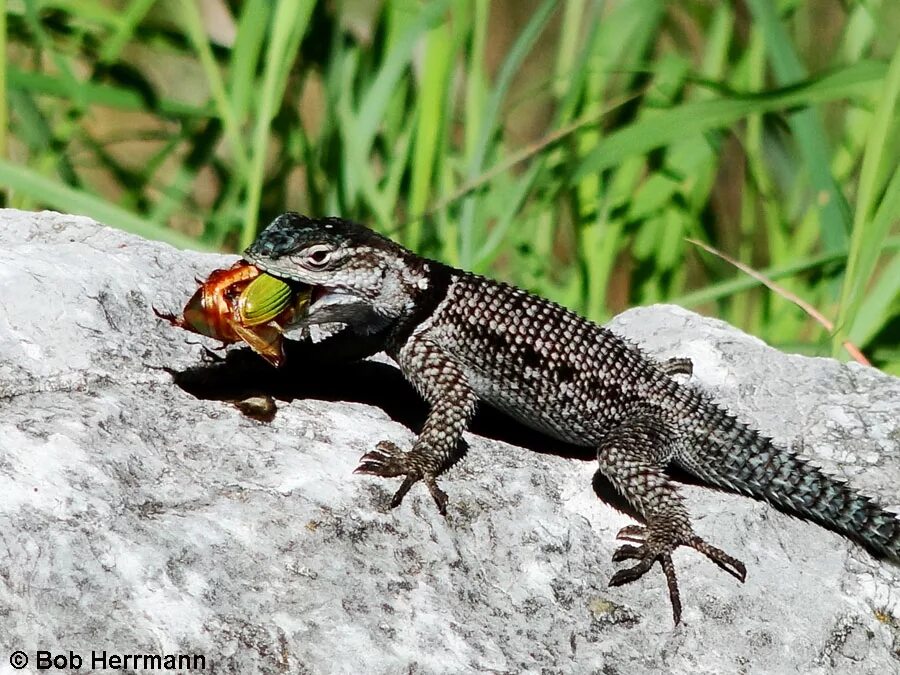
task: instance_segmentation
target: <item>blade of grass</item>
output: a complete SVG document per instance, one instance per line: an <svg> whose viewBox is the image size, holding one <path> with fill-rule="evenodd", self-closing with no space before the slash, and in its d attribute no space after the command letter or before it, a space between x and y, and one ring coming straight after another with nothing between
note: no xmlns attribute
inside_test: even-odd
<svg viewBox="0 0 900 675"><path fill-rule="evenodd" d="M53 62L59 72L58 80L65 93L65 97L78 110L84 110L86 106L83 90L67 59L53 47L53 43L46 33L38 15L39 7L36 0L25 0L25 12L24 16L33 36L38 49L46 54Z"/></svg>
<svg viewBox="0 0 900 675"><path fill-rule="evenodd" d="M0 0L0 159L5 159L7 152L7 136L9 132L8 123L7 82L6 74L8 65L7 60L7 49L6 0Z"/></svg>
<svg viewBox="0 0 900 675"><path fill-rule="evenodd" d="M242 7L235 40L231 52L229 63L229 79L231 104L238 122L242 123L250 117L251 101L253 97L256 72L265 39L265 34L270 18L271 4L269 0L247 0Z"/></svg>
<svg viewBox="0 0 900 675"><path fill-rule="evenodd" d="M161 195L149 211L148 217L152 222L161 223L166 222L174 212L184 208L200 169L208 164L221 137L221 125L212 119L205 127L193 133L189 132L173 137L161 148L155 161L156 166L149 162L147 166L147 173L151 175L155 173L159 163L170 157L173 152L187 140L187 154L172 172L165 172L163 179L167 183L161 189Z"/></svg>
<svg viewBox="0 0 900 675"><path fill-rule="evenodd" d="M627 193L628 202L639 184L644 167L643 158L636 157L619 165L609 177L589 173L578 180L569 179L574 198L575 252L577 274L571 275L569 295L573 304L578 301L573 294L580 291L584 299L581 305L587 317L597 320L608 315L608 293L617 257L626 241L624 213L617 211L611 195L618 191ZM653 50L653 42L667 11L663 2L632 1L612 3L609 8L604 7L602 16L595 16L588 20L597 27L587 46L584 80L581 89L586 111L599 109L601 101L618 92L638 94L645 102L653 79L643 80L643 75L628 66L643 59L648 50ZM567 158L568 171L584 155L596 146L607 131L599 124L578 135ZM632 104L636 117L641 115L642 102L636 101Z"/></svg>
<svg viewBox="0 0 900 675"><path fill-rule="evenodd" d="M732 258L726 254L700 241L688 238L687 241L724 260L750 276L774 292L796 305L822 326L830 333L834 330L834 324L813 306L801 298L750 267ZM842 344L854 360L864 365L872 365L856 346L845 339Z"/></svg>
<svg viewBox="0 0 900 675"><path fill-rule="evenodd" d="M410 192L408 206L409 213L418 214L425 210L429 195L439 134L442 128L448 79L453 59L453 49L450 26L445 24L430 31L426 39L424 67L417 103L416 132L414 150L411 166ZM409 224L406 234L406 244L413 250L418 250L422 235L422 224L420 219L414 219Z"/></svg>
<svg viewBox="0 0 900 675"><path fill-rule="evenodd" d="M574 65L578 55L579 40L574 39L581 31L585 14L585 0L565 0L562 12L560 38L558 42L556 60L554 68L555 81L553 87L555 98L564 98L571 89L565 79L575 72ZM596 34L597 22L588 25L588 30Z"/></svg>
<svg viewBox="0 0 900 675"><path fill-rule="evenodd" d="M861 231L860 239L866 240L859 246L858 261L854 277L849 277L851 284L856 279L857 288L846 304L841 306L839 317L841 321L839 335L853 330L856 315L866 286L874 272L878 258L882 254L885 240L892 226L900 222L900 168L897 167L873 218Z"/></svg>
<svg viewBox="0 0 900 675"><path fill-rule="evenodd" d="M839 58L844 62L850 62L857 61L864 57L864 51L870 44L878 29L876 12L865 3L861 3L848 9L848 16L838 52Z"/></svg>
<svg viewBox="0 0 900 675"><path fill-rule="evenodd" d="M489 18L489 4L487 0L475 0L472 21L472 31L471 46L468 57L465 86L466 85L464 114L465 124L465 139L464 146L467 158L471 160L483 125L485 121L482 116L488 89L484 68L487 33Z"/></svg>
<svg viewBox="0 0 900 675"><path fill-rule="evenodd" d="M762 218L762 224L773 264L778 264L799 254L791 249L789 234L782 225L788 220L784 215L784 207L777 197L775 179L765 160L765 128L763 114L753 114L748 117L743 147L747 157L747 166L751 190L746 191L756 193L752 196L747 194L747 211L756 219L757 208ZM751 32L747 54L747 86L755 90L763 88L766 76L764 39L760 31L755 29Z"/></svg>
<svg viewBox="0 0 900 675"><path fill-rule="evenodd" d="M343 167L345 190L344 199L351 204L355 203L360 185L367 179L360 173L368 171L373 143L380 126L384 121L389 104L405 73L417 41L424 32L435 27L450 5L450 0L435 0L423 5L414 19L402 22L408 26L394 38L392 45L373 80L359 97L351 97L341 105L350 106L350 101L359 102L347 110L340 132L345 137Z"/></svg>
<svg viewBox="0 0 900 675"><path fill-rule="evenodd" d="M379 186L375 179L377 175L370 171L362 174L364 180L361 186L362 193L366 199L367 206L372 209L377 225L384 231L388 231L395 223L392 217L392 212L396 205L402 179L406 171L412 134L407 132L400 135L390 153L391 161L388 167L388 173Z"/></svg>
<svg viewBox="0 0 900 675"><path fill-rule="evenodd" d="M728 297L757 287L762 283L752 277L744 276L739 276L732 279L712 284L704 288L671 298L667 302L687 307L694 307L704 304L721 300ZM760 270L761 274L773 280L796 276L801 273L821 268L846 258L848 250L827 252L795 260L787 264L768 267ZM886 239L884 246L884 252L900 250L900 235Z"/></svg>
<svg viewBox="0 0 900 675"><path fill-rule="evenodd" d="M809 108L793 113L789 118L789 125L798 142L799 149L807 168L815 195L815 201L820 207L822 240L827 249L843 248L848 240L851 224L851 213L845 197L831 173L830 166L831 153L827 145L827 136L819 111ZM751 12L764 33L766 46L776 79L783 86L805 79L807 75L794 49L793 42L779 17L774 3L770 0L746 0Z"/></svg>
<svg viewBox="0 0 900 675"><path fill-rule="evenodd" d="M434 27L445 13L450 4L449 0L435 0L425 4L417 17L397 41L381 66L376 77L361 98L358 110L358 127L357 138L366 149L370 148L385 110L395 87L408 63L414 46L422 33Z"/></svg>
<svg viewBox="0 0 900 675"><path fill-rule="evenodd" d="M100 52L98 60L102 63L110 63L118 60L120 54L126 43L133 39L135 30L157 0L131 0L122 14L118 16L117 26L113 35L106 39Z"/></svg>
<svg viewBox="0 0 900 675"><path fill-rule="evenodd" d="M860 175L857 202L850 245L850 252L842 290L837 322L839 327L832 348L839 349L840 337L851 330L865 290L874 270L884 239L888 234L891 224L900 218L900 168L895 171L880 205L871 218L879 194L878 173L885 158L883 154L892 125L897 118L900 98L900 46L894 53L877 108L869 131Z"/></svg>
<svg viewBox="0 0 900 675"><path fill-rule="evenodd" d="M146 238L162 241L180 248L193 249L202 249L203 245L192 238L171 229L146 221L119 207L99 197L59 183L25 167L0 159L0 184L30 196L38 202L67 213L87 215L104 224L122 229Z"/></svg>
<svg viewBox="0 0 900 675"><path fill-rule="evenodd" d="M120 13L112 9L104 3L91 0L40 0L39 5L42 10L57 9L86 20L108 26L118 27L122 21L122 17ZM29 3L34 0L24 0Z"/></svg>
<svg viewBox="0 0 900 675"><path fill-rule="evenodd" d="M543 158L529 167L524 176L518 179L514 191L509 197L501 215L490 231L485 242L480 248L473 263L473 271L480 272L485 272L488 261L494 256L512 224L515 217L523 205L539 174L543 169Z"/></svg>
<svg viewBox="0 0 900 675"><path fill-rule="evenodd" d="M639 97L642 93L636 92L624 99L614 101L599 111L591 112L560 128L541 139L515 152L471 181L467 182L452 194L442 200L431 208L428 215L433 215L496 179L500 175L509 171L517 165L531 158L536 158L535 162L519 180L521 184L515 193L516 197L509 201L505 214L492 228L485 241L476 254L475 266L483 265L496 251L502 242L516 212L524 202L529 190L544 167L543 162L546 158L541 156L557 144L585 127L595 125L599 119L628 102Z"/></svg>
<svg viewBox="0 0 900 675"><path fill-rule="evenodd" d="M497 125L503 100L515 74L557 7L553 0L545 0L534 12L510 49L498 73L496 81L485 104L481 117L481 129L466 171L467 179L472 180L481 173ZM476 235L474 231L475 200L469 196L463 203L461 216L459 222L460 244L460 264L464 267L470 267L474 260Z"/></svg>
<svg viewBox="0 0 900 675"><path fill-rule="evenodd" d="M891 307L900 297L900 255L895 254L890 263L886 265L879 278L860 305L848 338L853 343L865 347L884 327L892 317Z"/></svg>
<svg viewBox="0 0 900 675"><path fill-rule="evenodd" d="M32 161L36 160L35 165L43 165L54 168L61 179L70 184L78 184L78 178L70 159L66 154L54 152L54 148L58 143L45 115L29 93L18 89L11 89L8 93L8 101L15 112L17 136L28 145ZM12 204L23 209L28 205L17 201Z"/></svg>
<svg viewBox="0 0 900 675"><path fill-rule="evenodd" d="M843 68L801 84L762 93L683 104L661 112L650 118L642 119L603 138L583 160L576 170L572 180L576 182L588 174L616 166L629 157L643 154L681 139L713 129L723 128L751 114L769 112L817 102L846 98L871 91L882 84L885 70L884 64L865 62Z"/></svg>
<svg viewBox="0 0 900 675"><path fill-rule="evenodd" d="M179 118L183 117L204 118L218 115L210 105L198 106L171 99L162 98L157 100L153 106L149 108L147 98L137 91L112 85L89 82L83 82L79 84L82 91L84 103L88 106L104 106L127 111L149 111L168 117ZM45 73L22 70L14 65L8 64L8 87L29 91L35 94L44 95L64 99L68 98L68 91L65 84L56 76Z"/></svg>
<svg viewBox="0 0 900 675"><path fill-rule="evenodd" d="M270 39L266 52L263 78L252 142L254 152L247 180L247 194L243 224L240 237L240 249L245 248L251 244L256 235L265 168L265 162L268 154L271 123L282 100L289 70L298 54L300 42L306 31L314 5L314 0L280 0L274 10Z"/></svg>
<svg viewBox="0 0 900 675"><path fill-rule="evenodd" d="M487 186L490 182L525 161L539 155L578 131L595 124L606 115L642 95L642 92L634 92L623 98L611 102L602 109L588 113L550 133L541 139L518 150L477 176L461 185L452 193L432 205L426 213L413 217L431 217L483 187Z"/></svg>
<svg viewBox="0 0 900 675"><path fill-rule="evenodd" d="M223 124L224 133L233 152L238 171L243 174L247 173L249 163L248 154L232 107L228 99L222 75L210 45L199 9L196 2L180 2L175 5L186 30L187 35L199 59L206 77L218 115Z"/></svg>

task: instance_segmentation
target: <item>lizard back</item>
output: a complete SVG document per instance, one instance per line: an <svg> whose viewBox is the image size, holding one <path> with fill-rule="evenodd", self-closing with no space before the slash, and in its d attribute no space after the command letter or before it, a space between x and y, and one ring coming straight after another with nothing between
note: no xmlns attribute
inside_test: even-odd
<svg viewBox="0 0 900 675"><path fill-rule="evenodd" d="M567 442L583 446L595 446L607 431L639 407L653 404L652 390L662 387L669 397L677 391L678 385L658 371L653 362L623 338L557 304L512 286L446 267L451 277L446 293L429 317L418 326L415 334L435 341L461 364L479 397L529 426Z"/></svg>

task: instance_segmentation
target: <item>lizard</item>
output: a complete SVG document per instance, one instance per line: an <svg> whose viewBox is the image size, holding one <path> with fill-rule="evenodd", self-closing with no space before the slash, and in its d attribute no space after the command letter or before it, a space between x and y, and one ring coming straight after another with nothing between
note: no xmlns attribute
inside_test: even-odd
<svg viewBox="0 0 900 675"><path fill-rule="evenodd" d="M467 447L462 437L482 401L552 438L596 451L599 472L626 500L644 523L622 527L616 538L622 542L611 557L615 563L630 561L611 576L610 587L637 581L658 562L665 577L675 625L681 621L682 607L672 553L679 546L695 549L742 583L746 576L745 564L703 539L694 529L682 495L666 471L672 464L705 483L769 502L785 511L813 521L863 545L876 556L900 561L900 518L739 419L699 389L673 376L692 374L690 359L655 360L633 343L555 303L508 284L492 280L420 256L361 224L337 217L313 218L290 212L276 217L243 254L247 261L286 283L312 286L308 314L301 320L304 326L340 325L344 328L331 338L346 357L361 358L384 350L430 407L422 428L409 451L383 440L362 456L356 473L403 479L390 504L397 508L414 483L423 482L441 514L446 514L447 498L437 479L463 458Z"/></svg>

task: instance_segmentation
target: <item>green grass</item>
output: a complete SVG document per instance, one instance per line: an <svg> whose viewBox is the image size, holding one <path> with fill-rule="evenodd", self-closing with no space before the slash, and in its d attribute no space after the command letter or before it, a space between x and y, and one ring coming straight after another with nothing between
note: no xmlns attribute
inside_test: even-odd
<svg viewBox="0 0 900 675"><path fill-rule="evenodd" d="M206 3L219 12L199 13L200 4L175 0L0 0L4 44L0 65L0 118L8 119L0 143L0 178L6 206L80 212L129 231L187 247L239 251L273 217L286 209L350 217L370 224L423 254L519 284L602 321L631 305L673 301L724 318L785 349L846 357L841 344L849 338L881 368L900 375L900 106L900 6L893 1L749 0L743 13L733 3L575 0L409 0L318 2L311 0L249 0ZM789 302L684 240L701 240L762 271L833 319L836 329L830 335Z"/></svg>

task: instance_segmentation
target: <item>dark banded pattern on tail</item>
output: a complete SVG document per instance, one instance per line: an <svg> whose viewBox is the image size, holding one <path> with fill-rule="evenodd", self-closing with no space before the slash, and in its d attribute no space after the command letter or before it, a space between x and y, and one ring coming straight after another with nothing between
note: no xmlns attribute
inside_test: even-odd
<svg viewBox="0 0 900 675"><path fill-rule="evenodd" d="M676 464L708 483L765 500L791 513L811 520L858 542L875 554L900 561L900 518L849 487L845 481L828 475L791 450L776 445L768 438L741 422L718 406L708 401L697 410L693 422L683 419L675 456Z"/></svg>

